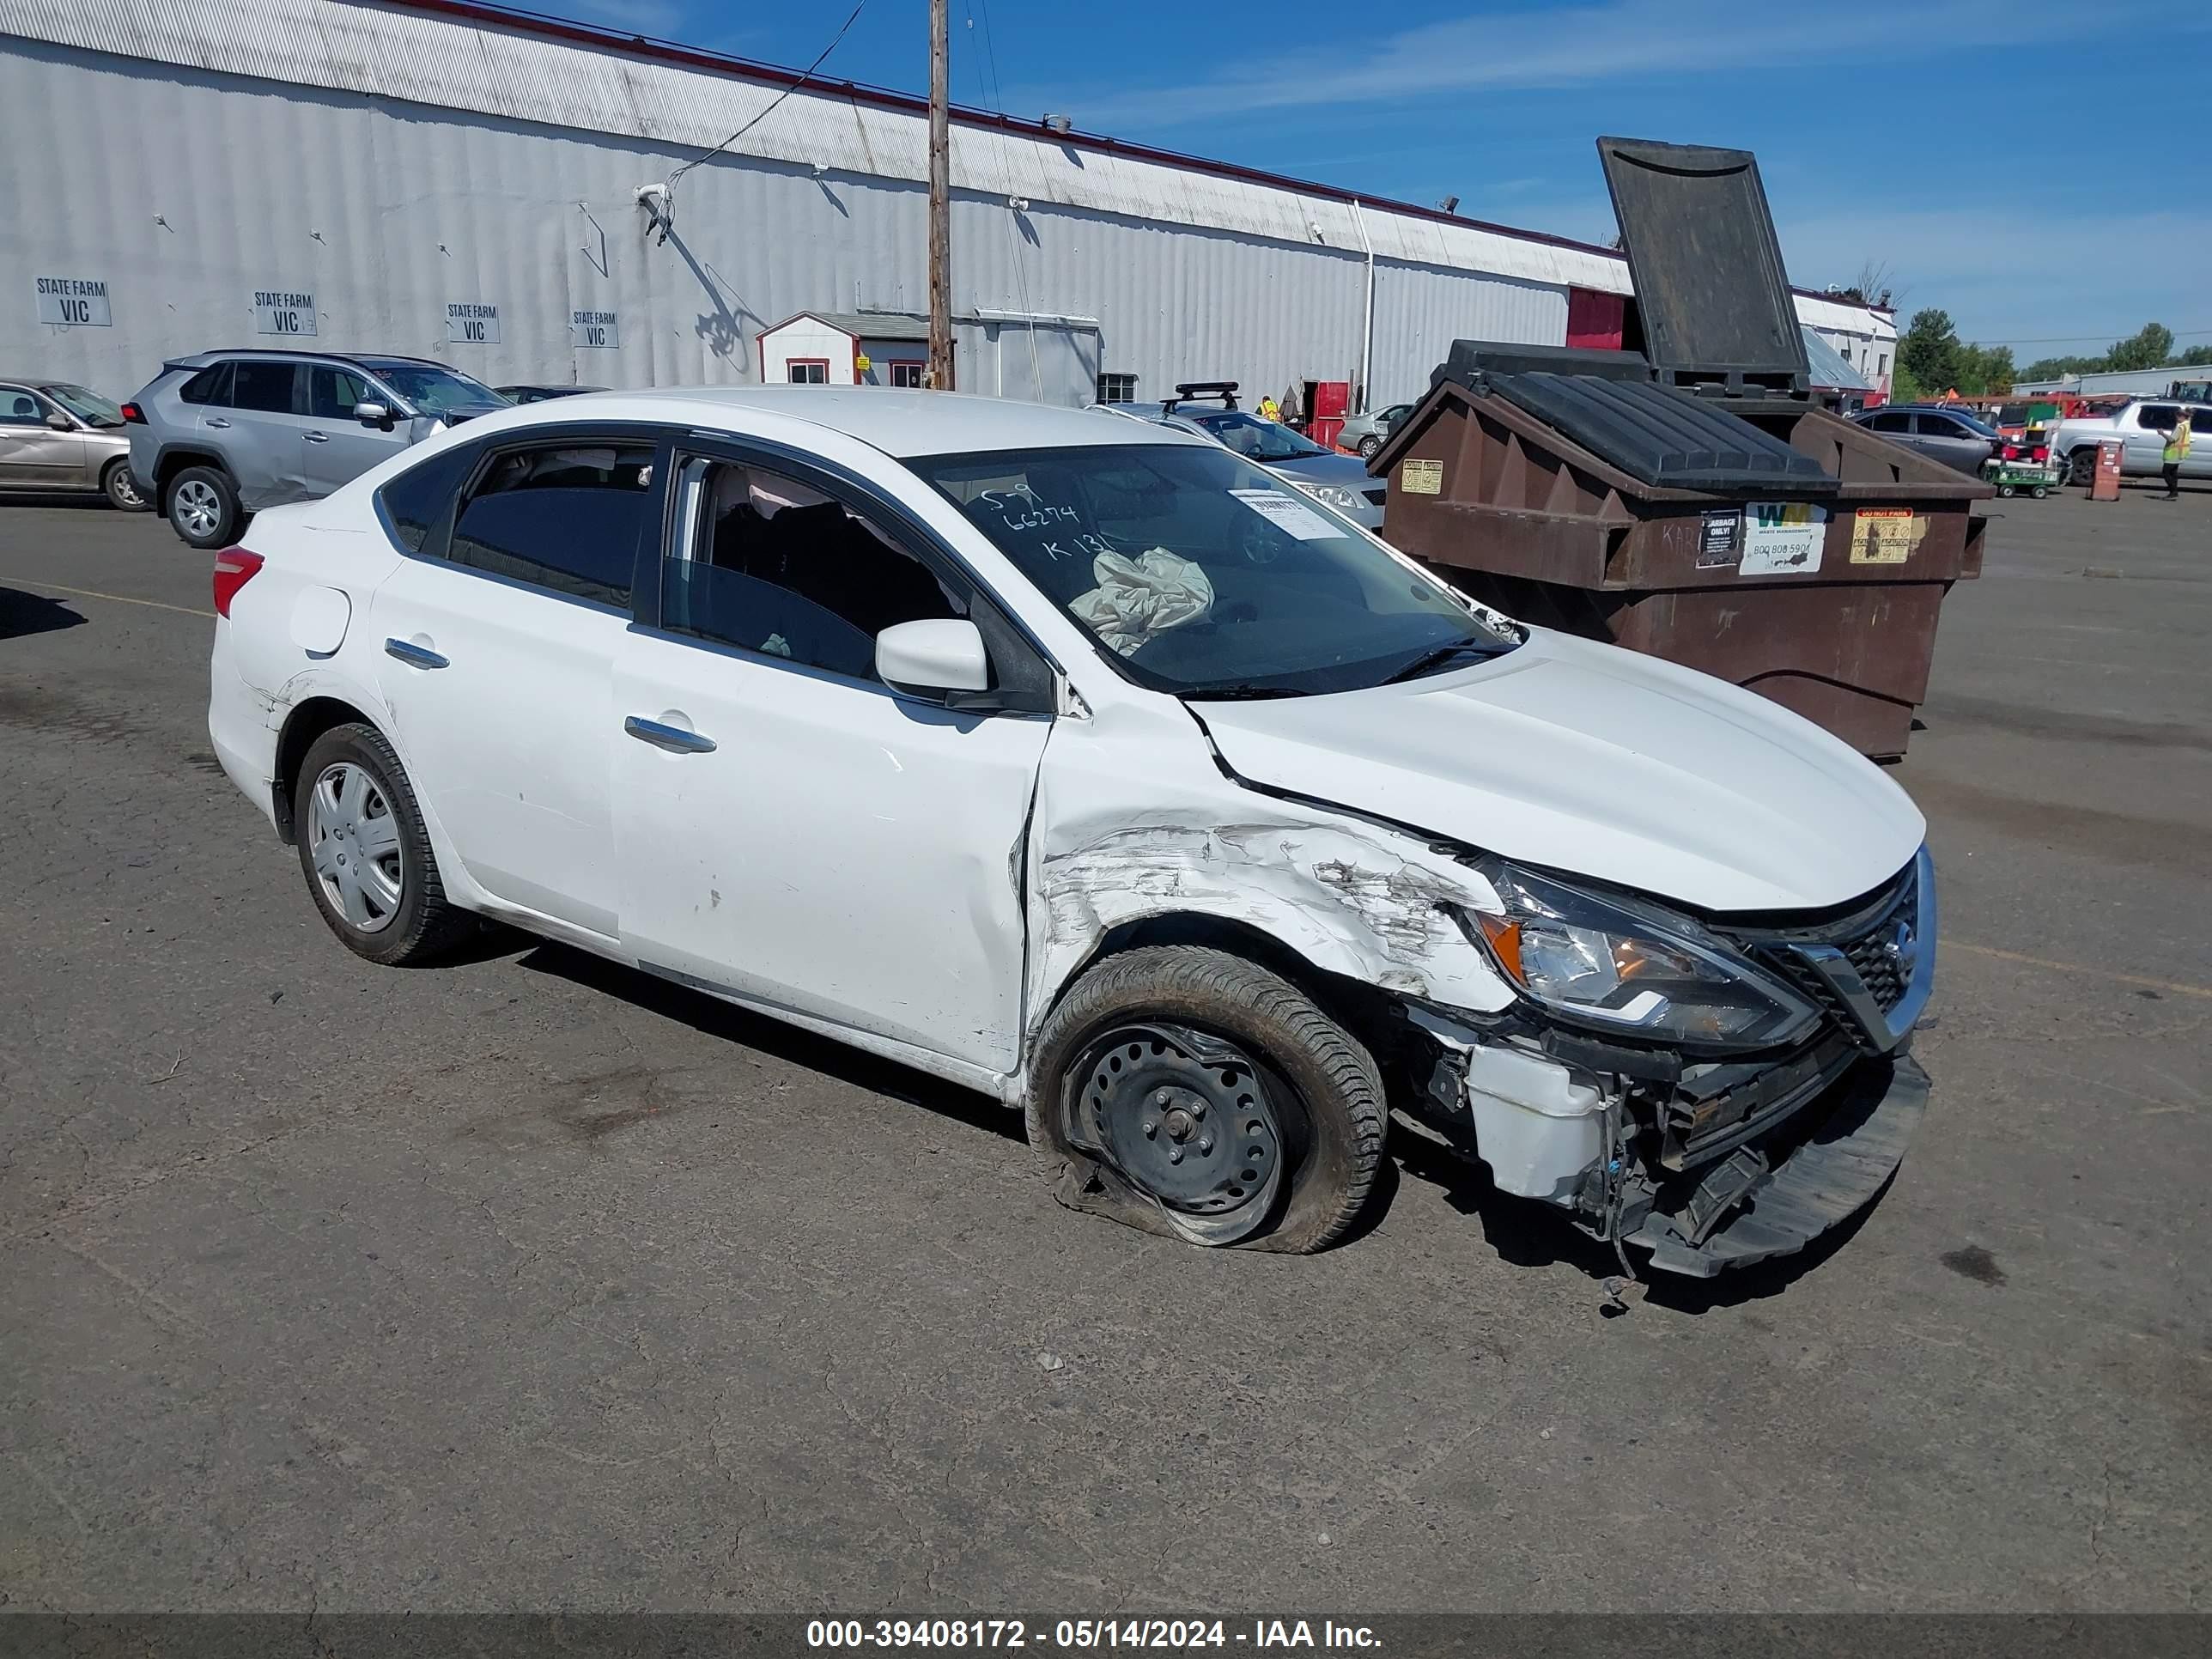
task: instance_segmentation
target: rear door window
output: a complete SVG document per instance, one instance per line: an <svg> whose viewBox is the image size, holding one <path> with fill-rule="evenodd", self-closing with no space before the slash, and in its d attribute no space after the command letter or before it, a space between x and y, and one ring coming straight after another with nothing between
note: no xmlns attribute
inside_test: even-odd
<svg viewBox="0 0 2212 1659"><path fill-rule="evenodd" d="M1923 414L1915 416L1918 434L1929 437L1954 439L1966 437L1969 434L1960 423L1947 416Z"/></svg>
<svg viewBox="0 0 2212 1659"><path fill-rule="evenodd" d="M653 503L653 447L644 442L574 441L499 452L486 464L455 521L447 556L454 562L568 597L625 610L630 603L639 543Z"/></svg>
<svg viewBox="0 0 2212 1659"><path fill-rule="evenodd" d="M2170 432L2177 422L2179 413L2178 406L2172 404L2148 404L2140 407L2138 422L2141 427L2162 432Z"/></svg>
<svg viewBox="0 0 2212 1659"><path fill-rule="evenodd" d="M298 412L295 398L296 365L291 362L239 361L234 367L231 405L238 410L289 414Z"/></svg>
<svg viewBox="0 0 2212 1659"><path fill-rule="evenodd" d="M376 504L389 534L408 552L421 553L433 532L442 524L481 453L478 447L462 445L444 450L398 473L376 492Z"/></svg>

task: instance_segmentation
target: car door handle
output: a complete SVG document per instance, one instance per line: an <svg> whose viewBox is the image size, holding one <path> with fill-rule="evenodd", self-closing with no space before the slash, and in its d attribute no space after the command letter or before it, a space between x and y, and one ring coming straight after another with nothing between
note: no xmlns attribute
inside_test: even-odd
<svg viewBox="0 0 2212 1659"><path fill-rule="evenodd" d="M633 715L625 718L624 730L630 736L672 752L679 753L711 753L718 748L715 741L703 734Z"/></svg>
<svg viewBox="0 0 2212 1659"><path fill-rule="evenodd" d="M209 417L205 422L206 427L228 429L233 423L227 419L217 417Z"/></svg>
<svg viewBox="0 0 2212 1659"><path fill-rule="evenodd" d="M331 441L330 434L319 432L309 432L305 436L305 441L316 444L325 443Z"/></svg>
<svg viewBox="0 0 2212 1659"><path fill-rule="evenodd" d="M449 659L434 651L397 638L387 638L384 645L386 653L411 666L425 669L441 669L449 665Z"/></svg>

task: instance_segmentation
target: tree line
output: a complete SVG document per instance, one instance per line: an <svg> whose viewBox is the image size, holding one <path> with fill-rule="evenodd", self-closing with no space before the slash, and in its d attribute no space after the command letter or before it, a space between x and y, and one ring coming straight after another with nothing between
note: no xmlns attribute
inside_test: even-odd
<svg viewBox="0 0 2212 1659"><path fill-rule="evenodd" d="M1898 343L1892 395L1896 401L1911 401L1954 390L1967 397L2008 392L2016 381L2038 381L2077 373L2212 365L2212 346L2196 347L2176 356L2173 331L2160 323L2149 323L2134 335L2115 343L2101 356L2047 356L2016 371L2010 346L1984 347L1960 340L1948 313L1932 307L1916 312Z"/></svg>

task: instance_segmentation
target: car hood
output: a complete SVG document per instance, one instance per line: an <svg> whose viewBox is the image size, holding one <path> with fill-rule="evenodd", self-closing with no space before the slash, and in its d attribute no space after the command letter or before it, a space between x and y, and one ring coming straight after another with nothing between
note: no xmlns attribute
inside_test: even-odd
<svg viewBox="0 0 2212 1659"><path fill-rule="evenodd" d="M1375 815L1513 859L1721 912L1825 908L1864 895L1905 866L1924 839L1925 822L1905 793L1869 762L1819 727L1765 699L1705 675L1618 648L1534 629L1519 649L1463 671L1356 692L1279 701L1192 703L1228 766L1244 781Z"/></svg>
<svg viewBox="0 0 2212 1659"><path fill-rule="evenodd" d="M1374 483L1364 463L1348 455L1322 454L1279 462L1259 463L1268 470L1285 477L1308 483L1336 485L1360 489Z"/></svg>

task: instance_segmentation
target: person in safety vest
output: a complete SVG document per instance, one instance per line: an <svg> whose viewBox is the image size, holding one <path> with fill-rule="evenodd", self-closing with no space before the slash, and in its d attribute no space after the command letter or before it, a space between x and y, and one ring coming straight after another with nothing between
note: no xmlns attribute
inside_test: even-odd
<svg viewBox="0 0 2212 1659"><path fill-rule="evenodd" d="M2185 408L2178 412L2176 422L2168 435L2162 452L2162 474L2167 490L2166 500L2178 499L2179 468L2191 450L2192 439L2191 411Z"/></svg>

